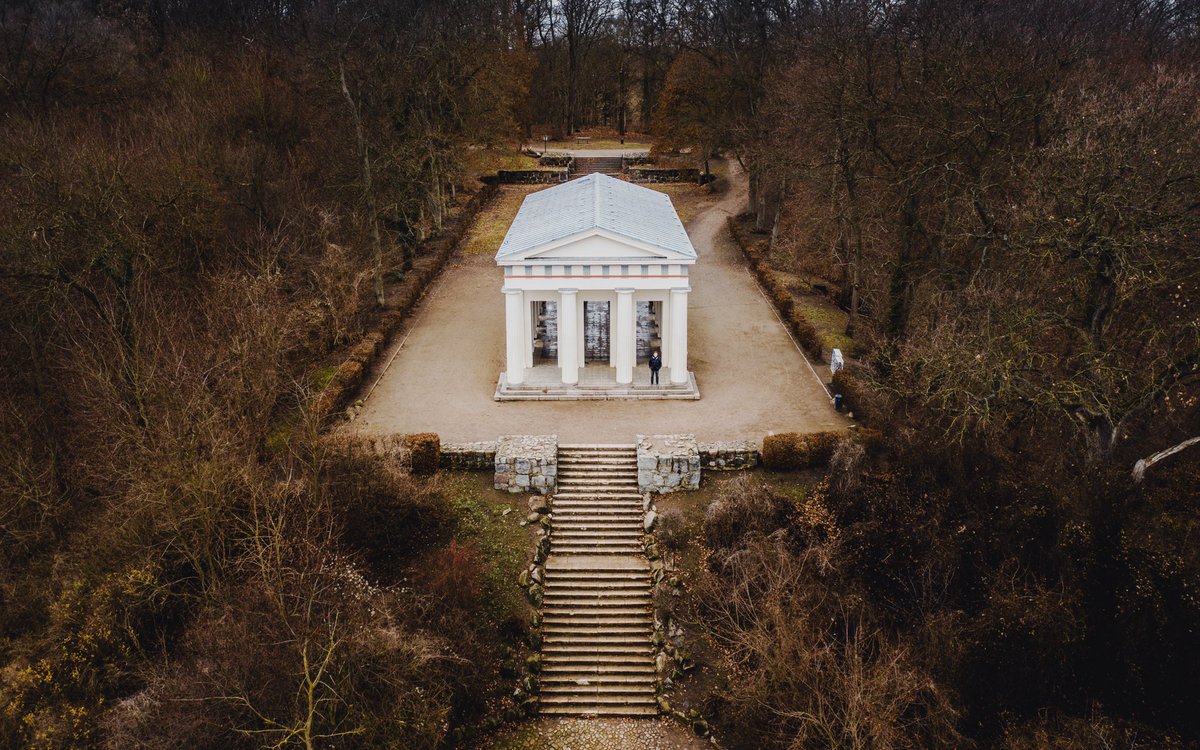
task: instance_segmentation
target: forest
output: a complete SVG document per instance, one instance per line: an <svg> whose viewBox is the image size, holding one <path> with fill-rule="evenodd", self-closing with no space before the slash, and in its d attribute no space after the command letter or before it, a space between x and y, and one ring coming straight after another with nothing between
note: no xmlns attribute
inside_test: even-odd
<svg viewBox="0 0 1200 750"><path fill-rule="evenodd" d="M736 164L750 177L751 205L741 221L766 243L766 260L822 288L847 314L852 363L834 382L871 439L844 442L799 507L753 481L731 483L701 530L712 568L688 595L688 613L734 656L739 676L705 701L714 731L729 748L1200 748L1200 445L1162 455L1200 433L1200 2L1170 0L12 0L0 4L0 567L0 746L16 748L453 747L505 714L511 646L524 628L492 536L492 516L454 476L411 476L330 440L319 395L337 358L398 307L479 192L489 157L584 131L652 139L658 152Z"/></svg>

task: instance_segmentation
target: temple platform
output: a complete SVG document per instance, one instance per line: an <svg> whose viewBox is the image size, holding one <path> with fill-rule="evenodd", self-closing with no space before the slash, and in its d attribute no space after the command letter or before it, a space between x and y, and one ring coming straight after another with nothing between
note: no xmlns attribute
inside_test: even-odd
<svg viewBox="0 0 1200 750"><path fill-rule="evenodd" d="M507 381L506 373L501 373L494 395L494 401L592 401L617 400L700 400L700 394L694 373L689 371L687 384L673 384L669 383L669 370L665 367L660 373L661 385L650 385L650 372L645 363L634 367L633 384L623 385L616 383L616 368L598 363L591 363L579 369L579 383L569 385L561 382L561 369L552 363L526 368L524 382L519 385L510 385Z"/></svg>

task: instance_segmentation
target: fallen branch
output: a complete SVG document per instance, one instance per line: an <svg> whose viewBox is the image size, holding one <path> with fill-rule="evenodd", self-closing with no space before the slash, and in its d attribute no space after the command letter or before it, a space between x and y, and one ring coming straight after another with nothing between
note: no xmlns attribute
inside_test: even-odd
<svg viewBox="0 0 1200 750"><path fill-rule="evenodd" d="M1200 435L1181 442L1171 447L1153 454L1146 458L1137 460L1133 468L1132 475L1134 483L1136 484L1141 482L1147 469L1156 463L1187 448L1192 445L1200 442Z"/></svg>

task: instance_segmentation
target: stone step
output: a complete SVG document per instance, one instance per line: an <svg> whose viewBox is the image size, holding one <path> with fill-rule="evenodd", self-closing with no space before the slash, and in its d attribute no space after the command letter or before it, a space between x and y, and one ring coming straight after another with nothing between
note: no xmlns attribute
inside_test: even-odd
<svg viewBox="0 0 1200 750"><path fill-rule="evenodd" d="M562 546L566 545L633 546L637 547L641 546L642 534L635 532L604 532L586 531L572 532L563 530L554 532L551 544Z"/></svg>
<svg viewBox="0 0 1200 750"><path fill-rule="evenodd" d="M552 506L550 513L551 520L557 516L567 516L584 512L617 512L617 514L644 514L646 506L642 505L642 500L631 498L597 498L583 499L569 498Z"/></svg>
<svg viewBox="0 0 1200 750"><path fill-rule="evenodd" d="M575 545L562 545L552 546L552 554L599 555L630 555L640 553L642 549L641 545L613 546L592 546L573 544Z"/></svg>
<svg viewBox="0 0 1200 750"><path fill-rule="evenodd" d="M658 714L657 705L644 705L606 706L591 706L586 708L569 706L549 705L540 708L540 713L547 715L595 717L627 718L638 717L652 717Z"/></svg>
<svg viewBox="0 0 1200 750"><path fill-rule="evenodd" d="M653 659L653 649L649 637L633 639L623 636L596 636L586 639L583 634L556 634L552 637L547 637L543 645L542 654L546 660L572 660L587 656L612 661L631 661L640 663L641 660Z"/></svg>
<svg viewBox="0 0 1200 750"><path fill-rule="evenodd" d="M573 705L577 704L618 705L629 703L655 705L654 687L651 683L641 690L611 689L588 689L584 688L555 690L548 694L543 690L540 703L544 705Z"/></svg>
<svg viewBox="0 0 1200 750"><path fill-rule="evenodd" d="M625 528L581 528L561 527L555 526L551 539L561 541L568 539L618 539L624 541L642 541L642 529L630 526Z"/></svg>
<svg viewBox="0 0 1200 750"><path fill-rule="evenodd" d="M563 529L582 530L593 529L603 531L634 530L641 534L643 527L640 519L631 518L606 521L602 520L596 520L590 517L566 516L552 517L552 524L554 529Z"/></svg>
<svg viewBox="0 0 1200 750"><path fill-rule="evenodd" d="M545 607L542 618L543 626L558 631L594 628L601 628L598 632L602 634L615 634L606 629L609 627L634 628L638 634L646 634L653 624L653 616L648 605L618 609L606 607L598 607L593 609L579 608L561 608Z"/></svg>
<svg viewBox="0 0 1200 750"><path fill-rule="evenodd" d="M614 598L589 597L576 595L565 595L554 598L547 597L545 601L546 611L569 611L573 612L594 611L603 609L624 612L649 611L651 607L650 596Z"/></svg>
<svg viewBox="0 0 1200 750"><path fill-rule="evenodd" d="M543 664L543 676L568 677L579 675L617 676L628 675L655 675L655 665L651 660L641 664L610 664L606 662L586 662L578 664Z"/></svg>
<svg viewBox="0 0 1200 750"><path fill-rule="evenodd" d="M609 451L605 452L565 451L560 450L556 455L559 464L576 464L596 463L604 465L623 465L636 462L637 458L636 451Z"/></svg>
<svg viewBox="0 0 1200 750"><path fill-rule="evenodd" d="M600 498L605 500L616 499L625 499L643 501L642 495L635 492L608 491L602 488L599 493L591 491L585 492L578 488L574 488L569 492L557 493L552 501L552 505L561 500L594 500Z"/></svg>
<svg viewBox="0 0 1200 750"><path fill-rule="evenodd" d="M625 604L620 604L613 602L591 602L569 603L558 599L545 605L542 619L546 624L565 622L577 617L592 618L604 621L618 621L622 623L635 621L640 622L650 615L650 600L646 599Z"/></svg>
<svg viewBox="0 0 1200 750"><path fill-rule="evenodd" d="M633 570L629 569L611 570L603 570L589 569L583 570L556 568L546 570L545 579L548 586L565 585L571 585L576 582L585 582L596 585L628 586L639 585L648 585L649 570Z"/></svg>
<svg viewBox="0 0 1200 750"><path fill-rule="evenodd" d="M655 661L652 649L646 644L635 650L629 650L623 653L602 653L590 652L583 644L558 643L559 650L544 655L543 666L548 669L604 669L633 670L654 669Z"/></svg>
<svg viewBox="0 0 1200 750"><path fill-rule="evenodd" d="M649 581L644 578L640 580L616 581L597 579L583 579L551 580L547 578L545 586L545 595L566 596L589 596L614 598L640 596L644 591L647 595L652 590Z"/></svg>
<svg viewBox="0 0 1200 750"><path fill-rule="evenodd" d="M608 682L583 685L555 684L543 685L541 689L541 696L591 696L595 695L608 696L641 695L654 695L655 689L651 681L639 678L629 681Z"/></svg>
<svg viewBox="0 0 1200 750"><path fill-rule="evenodd" d="M620 443L616 444L564 443L558 443L558 449L560 452L565 451L607 451L611 450L630 451L636 451L636 444L628 444Z"/></svg>
<svg viewBox="0 0 1200 750"><path fill-rule="evenodd" d="M625 625L595 622L595 623L580 622L573 625L567 625L557 624L544 626L543 637L568 635L572 633L579 633L583 635L597 635L622 636L628 639L646 640L648 646L652 626L648 623L637 625ZM599 642L590 640L576 640L576 644L589 644L598 645Z"/></svg>
<svg viewBox="0 0 1200 750"><path fill-rule="evenodd" d="M617 642L613 639L583 640L573 637L559 637L545 640L542 651L543 661L547 664L570 663L586 657L602 660L606 663L642 664L648 660L653 664L654 652L648 638L632 643L625 637L622 642Z"/></svg>
<svg viewBox="0 0 1200 750"><path fill-rule="evenodd" d="M648 581L644 578L640 580L618 581L591 579L552 580L547 579L544 589L546 595L569 596L626 597L633 596L641 596L643 592L650 593L651 587Z"/></svg>
<svg viewBox="0 0 1200 750"><path fill-rule="evenodd" d="M641 522L644 517L645 512L640 505L628 504L585 503L576 505L560 507L557 511L552 511L551 518L552 522L561 521L608 521Z"/></svg>
<svg viewBox="0 0 1200 750"><path fill-rule="evenodd" d="M620 474L601 472L591 472L589 477L578 475L573 472L562 472L557 476L560 486L564 483L575 485L610 486L612 485L627 486L633 485L636 492L637 478L636 472L629 471Z"/></svg>
<svg viewBox="0 0 1200 750"><path fill-rule="evenodd" d="M637 450L636 446L624 446L620 445L604 446L599 445L592 447L569 444L558 444L557 455L582 455L605 454L628 455L636 455Z"/></svg>

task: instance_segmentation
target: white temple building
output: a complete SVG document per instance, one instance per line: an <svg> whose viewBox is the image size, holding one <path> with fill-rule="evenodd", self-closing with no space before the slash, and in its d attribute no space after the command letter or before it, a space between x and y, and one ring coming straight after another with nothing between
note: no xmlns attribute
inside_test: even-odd
<svg viewBox="0 0 1200 750"><path fill-rule="evenodd" d="M496 394L499 399L538 389L565 397L589 398L586 389L605 391L605 397L699 397L687 365L689 269L698 258L668 195L597 172L527 196L495 256L504 273L502 291L505 295L506 365ZM662 356L661 386L650 388L646 360L656 349Z"/></svg>

